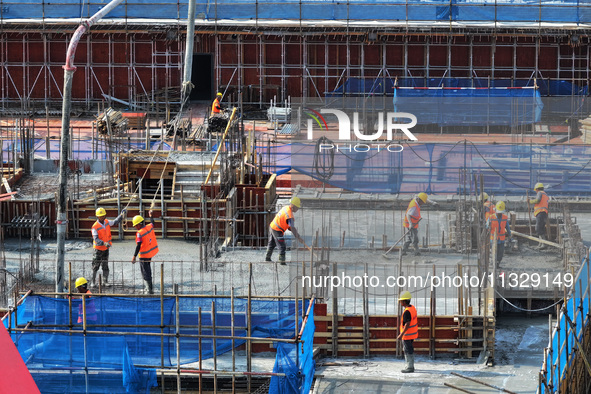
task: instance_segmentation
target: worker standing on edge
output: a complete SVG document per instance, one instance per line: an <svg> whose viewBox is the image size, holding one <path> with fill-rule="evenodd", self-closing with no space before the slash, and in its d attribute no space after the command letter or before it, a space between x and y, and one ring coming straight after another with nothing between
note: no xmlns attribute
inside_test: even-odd
<svg viewBox="0 0 591 394"><path fill-rule="evenodd" d="M213 102L211 108L211 112L210 117L217 116L218 116L222 113L223 107L221 106L221 102L223 95L220 91L216 95L216 97Z"/></svg>
<svg viewBox="0 0 591 394"><path fill-rule="evenodd" d="M294 235L296 239L303 243L304 241L299 234L295 227L294 213L298 211L301 207L301 202L299 197L293 197L290 201L289 205L282 208L276 215L269 228L269 237L265 261L270 262L273 251L277 245L279 249L279 257L278 261L283 265L285 265L286 244L285 243L284 233L289 229Z"/></svg>
<svg viewBox="0 0 591 394"><path fill-rule="evenodd" d="M403 221L404 227L408 229L407 231L408 237L403 246L402 253L403 256L407 254L408 248L412 243L415 251L415 256L419 256L420 254L418 243L419 243L418 231L419 223L421 216L421 206L426 203L429 203L435 206L439 206L436 202L428 200L428 194L421 192L409 202Z"/></svg>
<svg viewBox="0 0 591 394"><path fill-rule="evenodd" d="M537 183L534 188L537 193L536 198L529 201L530 204L534 204L534 215L536 219L536 232L539 238L543 240L547 240L546 231L546 223L548 218L549 206L549 196L545 193L544 189L544 185L541 183ZM539 249L546 249L547 245L540 242Z"/></svg>
<svg viewBox="0 0 591 394"><path fill-rule="evenodd" d="M505 213L505 204L502 200L496 203L496 214L490 216L487 224L487 228L490 229L490 234L491 246L494 239L495 233L497 236L497 242L496 257L497 267L498 267L504 255L505 243L506 237L511 237L510 223L508 217Z"/></svg>
<svg viewBox="0 0 591 394"><path fill-rule="evenodd" d="M106 218L106 213L105 209L101 207L96 210L97 221L93 225L91 231L93 239L93 247L94 251L92 265L92 274L91 287L96 287L96 278L98 270L102 267L103 279L103 285L108 287L109 269L108 264L109 254L109 250L112 245L111 226L115 226L119 224L123 218L126 212L125 207L122 211L112 223Z"/></svg>
<svg viewBox="0 0 591 394"><path fill-rule="evenodd" d="M413 344L414 340L418 338L418 321L416 308L410 304L411 294L409 291L404 291L400 296L399 301L404 309L402 317L402 322L400 325L400 333L397 338L398 340L402 340L405 360L406 364L404 369L400 371L403 373L410 373L414 372L414 348Z"/></svg>
<svg viewBox="0 0 591 394"><path fill-rule="evenodd" d="M133 218L132 225L138 230L136 234L136 249L131 263L135 264L136 260L136 257L139 253L141 271L144 282L144 294L153 294L153 289L151 263L151 258L156 255L159 251L154 228L154 220L152 216L153 213L151 209L149 212L150 220L150 224L144 226L144 218L138 214Z"/></svg>
<svg viewBox="0 0 591 394"><path fill-rule="evenodd" d="M90 296L92 293L88 290L87 286L88 282L84 277L78 277L75 282L75 286L78 292L79 293L88 295L85 300L86 318L87 323L96 323L98 321L98 317L94 303ZM78 318L77 323L82 324L83 322L84 310L83 305L81 300L78 310Z"/></svg>
<svg viewBox="0 0 591 394"><path fill-rule="evenodd" d="M483 202L484 214L485 223L488 221L489 217L495 214L496 213L495 208L495 206L493 202L489 200L489 195L485 192L484 191L481 195L481 201Z"/></svg>

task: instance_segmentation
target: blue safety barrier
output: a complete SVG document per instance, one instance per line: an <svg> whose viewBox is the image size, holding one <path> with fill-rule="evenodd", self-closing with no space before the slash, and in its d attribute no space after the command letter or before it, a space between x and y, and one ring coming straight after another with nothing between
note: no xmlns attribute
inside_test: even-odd
<svg viewBox="0 0 591 394"><path fill-rule="evenodd" d="M250 20L265 19L294 20L375 21L383 21L402 24L409 22L432 22L447 23L454 22L462 24L478 23L481 27L483 22L492 24L496 22L535 26L542 23L561 23L584 24L591 23L591 0L544 1L530 0L500 2L489 0L462 1L458 0L393 0L350 0L346 1L334 0L323 1L319 0L302 1L298 0L199 0L196 5L196 16L198 20ZM72 0L41 1L37 0L0 0L1 19L71 19L88 18L106 5L107 1L95 0L86 1ZM108 15L107 19L186 19L188 11L188 0L125 0Z"/></svg>

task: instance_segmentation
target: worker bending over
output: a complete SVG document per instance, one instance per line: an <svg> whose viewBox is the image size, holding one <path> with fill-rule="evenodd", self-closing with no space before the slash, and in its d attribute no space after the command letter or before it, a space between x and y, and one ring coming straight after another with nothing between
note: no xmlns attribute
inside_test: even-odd
<svg viewBox="0 0 591 394"><path fill-rule="evenodd" d="M295 222L294 215L301 207L301 202L299 197L293 197L290 201L289 205L282 208L276 215L269 228L269 234L267 250L265 260L266 261L270 262L273 251L277 245L279 249L279 257L278 261L283 265L286 265L285 261L286 247L284 235L285 231L290 230L294 235L296 239L303 243L305 243L295 227Z"/></svg>
<svg viewBox="0 0 591 394"><path fill-rule="evenodd" d="M409 202L403 221L404 227L408 229L407 232L408 237L406 242L403 244L402 255L406 255L409 247L412 244L414 248L416 257L420 255L419 246L418 247L419 239L418 232L419 222L421 219L421 206L427 203L431 204L437 207L437 203L428 199L428 194L421 192Z"/></svg>

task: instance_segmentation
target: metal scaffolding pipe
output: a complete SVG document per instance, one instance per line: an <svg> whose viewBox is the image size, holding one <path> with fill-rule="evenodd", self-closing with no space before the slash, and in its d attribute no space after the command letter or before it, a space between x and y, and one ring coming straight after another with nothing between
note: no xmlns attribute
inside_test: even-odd
<svg viewBox="0 0 591 394"><path fill-rule="evenodd" d="M70 122L71 96L73 75L76 69L74 65L74 58L77 46L81 38L90 27L117 6L123 0L113 0L87 20L82 22L74 34L68 47L64 69L64 84L62 110L62 120L60 154L58 198L56 202L57 208L56 222L57 232L57 242L56 261L55 288L56 292L60 293L64 292L64 272L65 240L67 224L66 206L67 198L67 181L68 159L68 152L70 144Z"/></svg>

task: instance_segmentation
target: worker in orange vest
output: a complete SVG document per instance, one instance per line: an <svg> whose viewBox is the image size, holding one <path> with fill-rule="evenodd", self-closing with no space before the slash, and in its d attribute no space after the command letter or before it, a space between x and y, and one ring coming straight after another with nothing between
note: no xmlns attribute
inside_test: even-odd
<svg viewBox="0 0 591 394"><path fill-rule="evenodd" d="M406 242L403 244L402 255L406 255L409 247L412 243L415 250L415 255L419 257L420 253L418 244L419 242L418 229L421 218L421 206L427 203L438 206L436 202L429 200L427 193L421 192L409 202L403 221L404 227L408 229L407 232L408 237Z"/></svg>
<svg viewBox="0 0 591 394"><path fill-rule="evenodd" d="M403 373L410 373L414 372L414 346L413 344L414 340L418 338L418 321L416 308L410 304L411 298L411 293L408 291L404 291L400 296L399 301L403 309L402 320L400 327L400 332L397 338L398 340L402 340L405 359L406 364L404 369L400 371Z"/></svg>
<svg viewBox="0 0 591 394"><path fill-rule="evenodd" d="M496 233L497 239L496 258L497 268L503 258L506 239L511 237L511 233L509 219L505 212L506 205L502 200L496 203L496 214L490 216L486 226L490 231L490 235L491 245L494 239Z"/></svg>
<svg viewBox="0 0 591 394"><path fill-rule="evenodd" d="M109 249L112 245L111 226L117 226L121 221L126 213L126 209L123 209L120 215L116 219L111 222L106 218L106 212L104 208L100 207L95 211L97 220L93 225L91 231L93 239L93 249L94 251L92 265L92 274L91 287L96 287L96 278L99 268L102 267L103 281L103 286L108 286L109 270L108 264L109 254Z"/></svg>
<svg viewBox="0 0 591 394"><path fill-rule="evenodd" d="M547 240L546 231L546 223L548 218L549 206L549 196L545 193L544 189L544 185L541 183L537 183L534 188L537 193L536 198L529 200L530 204L534 204L534 215L536 219L536 232L539 238L543 240ZM547 245L540 242L539 249L546 249Z"/></svg>
<svg viewBox="0 0 591 394"><path fill-rule="evenodd" d="M481 201L483 202L484 214L485 223L488 221L489 217L495 214L495 204L491 201L489 199L489 195L485 192L484 191L481 195Z"/></svg>
<svg viewBox="0 0 591 394"><path fill-rule="evenodd" d="M278 261L283 265L286 265L285 261L286 247L284 235L285 231L289 230L292 232L296 239L303 243L305 243L295 227L295 222L294 215L301 207L301 202L299 197L294 197L290 200L290 204L282 208L276 215L269 228L269 234L268 243L265 261L270 262L273 251L277 245L279 249L279 257Z"/></svg>
<svg viewBox="0 0 591 394"><path fill-rule="evenodd" d="M131 263L135 264L137 255L139 254L140 261L140 267L144 283L144 294L153 294L152 272L151 267L151 260L159 251L155 234L153 214L152 210L149 210L149 216L151 222L147 225L144 224L144 218L139 215L135 216L132 221L133 226L138 230L136 234L136 249Z"/></svg>
<svg viewBox="0 0 591 394"><path fill-rule="evenodd" d="M98 317L95 306L94 302L89 295L93 294L87 289L88 281L83 277L78 277L75 282L75 286L78 292L79 293L88 295L85 299L86 318L87 324L94 324L98 321ZM84 308L81 300L78 310L78 316L77 323L82 324L84 316Z"/></svg>
<svg viewBox="0 0 591 394"><path fill-rule="evenodd" d="M215 116L219 116L222 112L223 108L221 105L221 102L223 95L220 91L216 95L216 97L213 102L211 108L211 117Z"/></svg>

